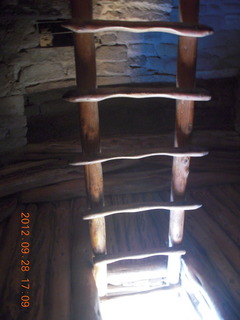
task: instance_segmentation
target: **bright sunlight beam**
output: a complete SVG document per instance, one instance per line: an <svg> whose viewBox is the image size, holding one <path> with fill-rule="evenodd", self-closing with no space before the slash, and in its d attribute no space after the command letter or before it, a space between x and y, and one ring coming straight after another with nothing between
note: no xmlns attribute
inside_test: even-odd
<svg viewBox="0 0 240 320"><path fill-rule="evenodd" d="M182 320L220 320L220 319L207 293L203 289L193 278L189 272L185 263L183 262L181 274L181 285L173 289L167 290L154 291L154 292L106 300L101 302L101 311L103 320L160 320L171 320L175 319Z"/></svg>

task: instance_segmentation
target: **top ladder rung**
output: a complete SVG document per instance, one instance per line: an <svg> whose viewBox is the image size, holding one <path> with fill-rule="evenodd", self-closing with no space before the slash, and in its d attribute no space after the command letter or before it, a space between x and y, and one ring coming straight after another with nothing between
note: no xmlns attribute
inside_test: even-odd
<svg viewBox="0 0 240 320"><path fill-rule="evenodd" d="M180 36L197 37L203 37L213 34L213 28L204 25L198 24L195 25L187 23L175 22L161 22L153 21L155 22L129 21L107 21L99 20L85 21L74 19L69 22L63 24L64 27L74 32L79 33L92 33L114 31L121 31L138 33L149 32L162 32L174 34Z"/></svg>
<svg viewBox="0 0 240 320"><path fill-rule="evenodd" d="M146 98L165 98L178 100L203 101L209 101L211 98L210 94L205 89L201 89L193 88L194 89L167 87L169 88L145 87L133 87L100 87L90 91L76 90L72 90L66 93L63 97L66 100L73 103L86 102L97 102L102 101L107 99L118 98L133 98L137 99Z"/></svg>

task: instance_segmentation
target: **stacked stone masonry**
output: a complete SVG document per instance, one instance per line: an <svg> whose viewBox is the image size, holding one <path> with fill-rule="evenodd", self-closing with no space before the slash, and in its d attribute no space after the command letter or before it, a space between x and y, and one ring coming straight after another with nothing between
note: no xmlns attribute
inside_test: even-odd
<svg viewBox="0 0 240 320"><path fill-rule="evenodd" d="M2 151L7 147L24 145L26 141L26 114L22 105L24 100L30 115L30 107L28 103L28 94L42 92L43 95L47 90L73 86L75 82L75 72L73 47L55 47L39 48L39 34L35 24L39 20L47 20L66 19L70 18L69 0L63 0L38 0L29 8L29 1L3 0L0 6L1 11L0 36L2 47L0 51L0 117L4 117L0 129L0 144ZM173 35L156 33L136 34L117 32L96 35L97 73L97 80L99 85L146 82L175 82L178 37ZM197 77L201 79L231 77L239 75L240 62L239 58L240 50L239 38L240 34L240 4L238 0L201 0L200 13L199 19L200 23L211 25L215 30L215 35L199 40L199 48L197 70ZM178 0L150 0L146 1L130 0L94 0L94 19L125 20L159 20L178 21ZM6 117L20 117L14 129Z"/></svg>

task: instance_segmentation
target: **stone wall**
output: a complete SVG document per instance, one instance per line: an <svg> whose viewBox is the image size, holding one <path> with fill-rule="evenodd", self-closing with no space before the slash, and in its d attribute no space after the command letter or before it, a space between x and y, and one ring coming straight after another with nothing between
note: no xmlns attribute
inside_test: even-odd
<svg viewBox="0 0 240 320"><path fill-rule="evenodd" d="M175 82L176 68L177 47L178 37L174 35L154 33L148 34L133 34L117 32L105 35L98 40L98 70L99 82L106 84L111 83L110 77L115 77L113 82ZM238 76L240 67L240 44L239 40L240 36L240 2L237 0L200 0L200 7L199 22L214 27L214 35L204 38L199 39L198 51L197 74L197 78L202 79L208 79ZM169 4L168 11L169 15L164 15L164 20L178 21L178 0L174 0ZM108 49L119 51L119 56L106 65L107 57L100 54ZM146 13L146 20L150 16ZM113 62L117 62L118 66Z"/></svg>
<svg viewBox="0 0 240 320"><path fill-rule="evenodd" d="M27 141L26 136L27 130L27 126L26 128L27 122L26 117L24 114L24 99L22 95L17 95L13 96L9 96L1 98L0 113L0 150L9 150L24 145Z"/></svg>
<svg viewBox="0 0 240 320"><path fill-rule="evenodd" d="M73 64L73 51L71 47L65 50L50 48L46 50L39 48L39 34L36 25L36 21L40 19L46 19L69 18L69 6L67 1L48 1L40 0L34 2L30 7L28 1L6 0L2 0L0 7L0 38L1 42L0 59L0 151L4 152L27 144L26 132L27 134L27 120L25 106L27 99L27 92L36 86L36 91L39 91L38 86L44 91L48 88L47 84L50 82L54 85L54 81L61 81L75 78L75 72Z"/></svg>
<svg viewBox="0 0 240 320"><path fill-rule="evenodd" d="M0 7L1 11L0 36L2 47L0 51L0 115L2 119L0 127L0 149L4 150L26 144L26 123L31 121L40 128L42 119L46 117L54 118L53 114L60 117L64 115L67 124L72 121L75 108L62 102L56 100L56 88L63 88L75 85L75 72L73 47L55 47L39 48L39 33L35 23L40 20L49 20L66 19L70 18L69 0L38 0L30 5L28 0L2 0ZM96 38L97 68L97 80L99 85L140 82L175 82L177 49L177 36L157 33L137 34L119 32L99 34ZM213 36L205 38L199 40L198 70L197 75L199 79L232 77L239 74L240 34L240 4L238 0L201 0L199 22L212 25L216 32ZM178 21L178 0L150 0L146 1L130 0L94 0L94 18L98 19L143 20L163 20ZM39 93L45 96L39 104L33 94L39 97ZM38 124L35 119L40 119ZM25 102L25 114L23 105Z"/></svg>

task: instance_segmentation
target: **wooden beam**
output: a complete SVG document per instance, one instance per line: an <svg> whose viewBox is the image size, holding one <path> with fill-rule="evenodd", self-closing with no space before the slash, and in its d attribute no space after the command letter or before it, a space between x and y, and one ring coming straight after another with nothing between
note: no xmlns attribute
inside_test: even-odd
<svg viewBox="0 0 240 320"><path fill-rule="evenodd" d="M51 236L52 244L49 249L49 256L51 256L51 263L48 267L48 271L50 276L51 281L48 282L49 300L46 304L49 317L49 319L58 319L62 317L66 319L69 317L71 301L71 281L74 277L71 273L70 261L71 253L72 243L70 243L70 234L72 234L71 217L72 216L69 210L70 204L66 201L54 205L52 212L49 216L51 215L52 221L53 231ZM42 225L37 225L40 230Z"/></svg>
<svg viewBox="0 0 240 320"><path fill-rule="evenodd" d="M105 195L127 194L132 192L132 194L148 192L165 191L170 189L170 174L162 173L158 171L148 172L143 171L144 173L134 172L122 174L118 174L117 178L110 174L106 176L105 183ZM76 177L74 180L64 181L56 183L52 180L51 185L41 187L29 188L27 185L23 188L27 191L22 191L20 195L20 200L24 203L28 203L52 201L57 201L77 198L85 196L85 191L83 181ZM211 186L229 183L240 183L240 178L236 173L220 172L215 172L211 173L207 172L199 172L197 173L191 173L188 184L190 188L197 188L205 186ZM20 190L19 189L14 191L16 192Z"/></svg>
<svg viewBox="0 0 240 320"><path fill-rule="evenodd" d="M73 90L66 93L63 97L67 101L75 103L80 102L99 102L107 99L118 98L133 98L137 99L150 98L158 98L179 99L183 100L204 101L210 101L211 97L206 90L200 89L191 89L189 90L185 88L172 88L134 87L118 87L120 88L112 87L102 87L95 90L89 91L83 91Z"/></svg>
<svg viewBox="0 0 240 320"><path fill-rule="evenodd" d="M1 223L5 220L9 218L14 212L14 209L15 211L17 205L17 201L16 197L13 197L9 198L4 198L0 200L0 213L1 211L0 218L0 223Z"/></svg>
<svg viewBox="0 0 240 320"><path fill-rule="evenodd" d="M144 32L163 32L173 34L180 36L197 37L204 37L209 35L213 33L213 29L208 26L188 23L170 22L154 22L132 21L110 21L96 20L90 21L77 19L73 19L72 21L63 24L64 27L76 33L82 33L80 34L88 33L92 33L112 31L120 31L140 33Z"/></svg>
<svg viewBox="0 0 240 320"><path fill-rule="evenodd" d="M16 161L12 164L1 168L0 195L2 197L21 192L22 201L30 202L39 201L51 201L65 199L69 199L85 195L83 171L82 167L77 167L69 166L68 163L74 159L81 149L79 144L65 142L54 144L54 143L34 145L30 146L28 150L31 153L23 154L21 159L29 159L25 162L22 162L18 165ZM171 172L171 159L168 157L152 158L142 159L140 164L138 160L124 161L116 161L106 162L103 166L103 171L106 176L105 194L144 192L144 188L148 191L169 189ZM203 135L203 139L194 135L196 139L194 144L204 145L208 145L210 150L219 146L220 150L212 150L208 157L208 161L204 161L200 158L195 158L191 160L191 173L189 179L189 184L191 188L207 185L214 185L226 183L235 183L239 182L239 175L238 175L240 163L238 150L239 146L239 137L235 140L230 136L224 137L224 134L217 134L213 140L210 132ZM104 140L103 152L115 153L119 148L125 153L135 153L135 149L140 149L144 152L150 151L152 146L162 143L169 144L170 136L162 135L164 136L136 137L135 136L122 138L112 137ZM226 148L227 139L229 142L230 150L224 151L221 150ZM124 168L128 168L126 173L120 172ZM134 165L138 171L130 169ZM35 161L40 158L44 158L44 161ZM67 160L58 160L64 156ZM71 156L67 155L70 150L72 152Z"/></svg>
<svg viewBox="0 0 240 320"><path fill-rule="evenodd" d="M77 139L71 139L71 140L55 142L49 141L43 143L29 144L20 148L15 152L8 153L0 159L0 165L15 163L14 166L18 166L20 161L31 161L50 160L51 158L60 159L69 159L68 155L72 153L80 153L82 150L80 141ZM130 151L139 149L146 153L153 148L172 147L173 142L173 134L161 133L163 134L139 135L124 135L118 136L102 137L101 142L101 148L102 152L113 152L113 150L121 149L125 153ZM225 150L226 156L229 157L228 153L232 151L236 153L240 146L240 139L238 134L234 131L202 130L195 130L192 139L192 146L200 146L210 150ZM0 171L5 170L6 167L2 167ZM235 160L237 156L233 156Z"/></svg>

